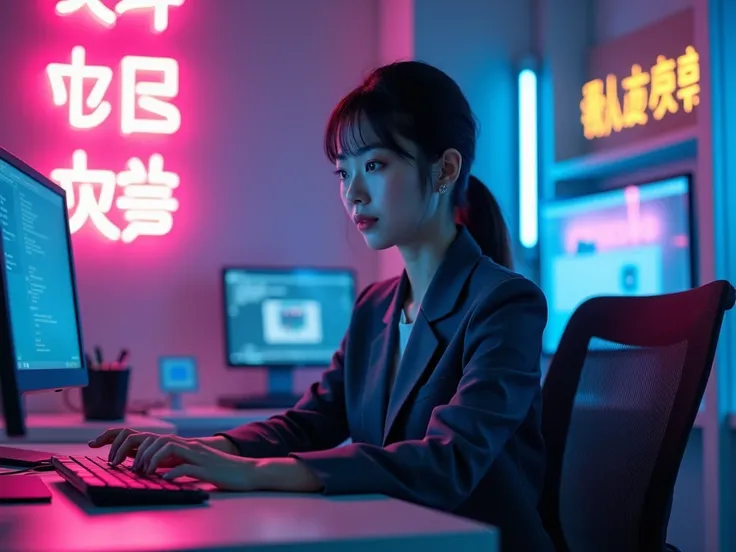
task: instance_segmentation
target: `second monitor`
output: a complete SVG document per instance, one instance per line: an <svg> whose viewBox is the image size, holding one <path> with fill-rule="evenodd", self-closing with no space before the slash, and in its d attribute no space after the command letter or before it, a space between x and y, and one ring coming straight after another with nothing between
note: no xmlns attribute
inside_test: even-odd
<svg viewBox="0 0 736 552"><path fill-rule="evenodd" d="M580 304L591 297L605 295L653 295L683 291L695 284L695 270L693 249L691 180L688 174L671 178L569 198L555 200L542 205L540 211L540 253L541 283L549 302L549 320L544 333L543 347L546 354L554 354L570 317Z"/></svg>
<svg viewBox="0 0 736 552"><path fill-rule="evenodd" d="M356 293L355 276L349 269L267 268L230 267L223 270L223 289L226 351L227 364L232 367L265 367L268 371L268 393L236 397L224 397L219 401L222 406L238 408L283 408L293 406L300 396L294 393L293 369L297 367L327 367L339 347L349 324Z"/></svg>

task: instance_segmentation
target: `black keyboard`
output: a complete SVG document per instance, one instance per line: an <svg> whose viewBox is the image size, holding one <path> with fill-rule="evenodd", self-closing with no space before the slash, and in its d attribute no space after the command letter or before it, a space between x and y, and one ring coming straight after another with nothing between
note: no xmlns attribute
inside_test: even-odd
<svg viewBox="0 0 736 552"><path fill-rule="evenodd" d="M58 474L79 492L87 496L95 506L138 506L200 504L208 500L209 494L193 484L166 481L159 474L141 475L132 470L132 459L127 459L121 464L112 467L103 457L67 456L54 456L51 461Z"/></svg>

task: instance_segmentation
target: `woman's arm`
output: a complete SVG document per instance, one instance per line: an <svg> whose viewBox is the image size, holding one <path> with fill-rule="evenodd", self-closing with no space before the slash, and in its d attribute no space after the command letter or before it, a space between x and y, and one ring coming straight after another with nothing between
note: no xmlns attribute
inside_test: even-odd
<svg viewBox="0 0 736 552"><path fill-rule="evenodd" d="M547 314L546 300L537 286L524 278L513 278L502 283L479 304L468 326L466 337L468 360L455 395L448 404L434 408L424 439L399 442L383 447L365 444L351 444L334 450L290 454L300 462L262 461L256 479L261 489L267 474L274 488L293 491L320 488L327 494L383 494L437 508L452 510L468 498L528 414L530 406L539 393L540 379L539 355ZM320 481L319 485L307 476L304 467Z"/></svg>
<svg viewBox="0 0 736 552"><path fill-rule="evenodd" d="M270 458L257 460L253 467L257 488L261 490L291 492L317 492L323 490L323 483L316 473L309 468L305 464L294 458Z"/></svg>
<svg viewBox="0 0 736 552"><path fill-rule="evenodd" d="M228 454L236 455L238 454L238 450L234 443L224 436L220 435L216 435L211 437L197 438L196 440L209 447Z"/></svg>
<svg viewBox="0 0 736 552"><path fill-rule="evenodd" d="M344 360L349 330L338 350L333 356L330 367L322 374L321 381L312 385L295 407L280 415L275 416L263 422L250 423L222 433L210 438L219 450L253 458L272 458L285 457L294 452L304 452L324 450L336 447L349 438L349 432L344 393ZM372 286L367 286L356 299L356 307L369 292Z"/></svg>
<svg viewBox="0 0 736 552"><path fill-rule="evenodd" d="M302 452L328 449L338 446L350 436L345 408L343 366L345 339L333 357L330 368L325 371L319 383L314 383L298 403L292 408L265 421L249 423L211 437L218 448L226 446L221 439L226 440L237 455L253 458L285 457L294 452Z"/></svg>

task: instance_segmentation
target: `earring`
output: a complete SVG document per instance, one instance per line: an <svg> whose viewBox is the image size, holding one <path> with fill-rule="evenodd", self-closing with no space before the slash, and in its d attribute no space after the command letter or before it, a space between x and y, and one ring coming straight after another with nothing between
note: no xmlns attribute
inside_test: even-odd
<svg viewBox="0 0 736 552"><path fill-rule="evenodd" d="M439 187L439 194L444 195L447 191L447 187L445 184L441 184Z"/></svg>

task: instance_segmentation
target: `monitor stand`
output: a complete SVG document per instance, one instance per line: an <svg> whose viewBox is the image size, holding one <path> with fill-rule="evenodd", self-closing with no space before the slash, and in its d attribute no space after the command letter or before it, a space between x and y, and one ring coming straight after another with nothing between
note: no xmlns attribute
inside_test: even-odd
<svg viewBox="0 0 736 552"><path fill-rule="evenodd" d="M268 409L284 409L293 407L303 395L294 393L294 366L267 367L268 383L267 387L268 391L264 394L254 394L243 396L222 396L218 401L219 406L239 410Z"/></svg>
<svg viewBox="0 0 736 552"><path fill-rule="evenodd" d="M172 392L173 393L169 393L169 406L170 410L175 411L182 411L183 409L181 394Z"/></svg>

